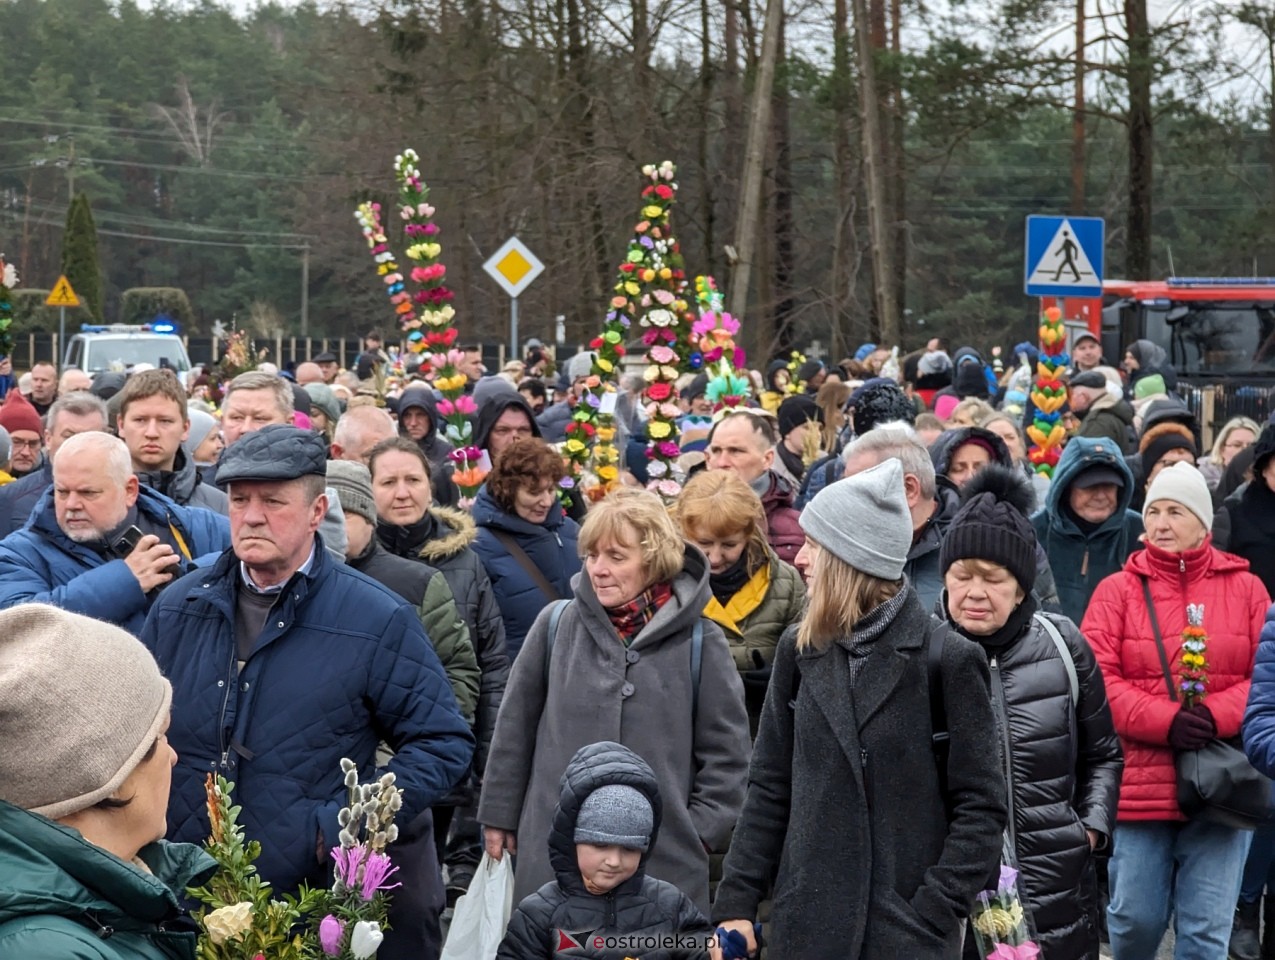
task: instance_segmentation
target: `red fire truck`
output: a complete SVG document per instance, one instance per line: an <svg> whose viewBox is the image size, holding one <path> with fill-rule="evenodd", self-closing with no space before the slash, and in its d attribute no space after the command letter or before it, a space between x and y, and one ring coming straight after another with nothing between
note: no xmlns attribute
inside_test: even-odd
<svg viewBox="0 0 1275 960"><path fill-rule="evenodd" d="M1129 345L1144 338L1163 347L1178 377L1179 391L1204 422L1206 437L1230 417L1242 414L1264 421L1272 408L1267 392L1275 381L1275 278L1210 278L1176 277L1161 281L1105 280L1103 298L1062 298L1060 302L1043 297L1042 307L1059 304L1069 327L1069 345L1086 330L1099 337L1107 361L1118 365Z"/></svg>
<svg viewBox="0 0 1275 960"><path fill-rule="evenodd" d="M1193 383L1227 380L1255 383L1275 381L1275 278L1181 278L1158 281L1106 280L1102 299L1064 298L1060 305L1074 337L1087 330L1100 338L1108 361L1118 363L1133 340L1148 339L1164 348L1180 379ZM1054 303L1045 299L1042 306Z"/></svg>

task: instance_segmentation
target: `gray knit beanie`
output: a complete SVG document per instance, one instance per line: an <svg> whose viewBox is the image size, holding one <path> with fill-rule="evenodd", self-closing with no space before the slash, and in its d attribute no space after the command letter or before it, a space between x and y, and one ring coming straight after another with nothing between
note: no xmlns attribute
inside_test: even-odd
<svg viewBox="0 0 1275 960"><path fill-rule="evenodd" d="M819 492L800 514L799 523L810 538L855 569L884 580L895 581L901 579L913 536L912 520L906 499L902 467L898 460L891 458L851 477L836 481Z"/></svg>
<svg viewBox="0 0 1275 960"><path fill-rule="evenodd" d="M196 451L213 431L218 428L218 421L211 415L204 411L191 407L188 408L189 426L187 439L182 442L182 447L187 457L193 460Z"/></svg>
<svg viewBox="0 0 1275 960"><path fill-rule="evenodd" d="M568 385L576 380L590 375L592 370L594 354L590 352L582 352L573 356L566 364L566 370Z"/></svg>
<svg viewBox="0 0 1275 960"><path fill-rule="evenodd" d="M361 462L333 460L327 463L327 485L336 491L342 509L346 512L361 516L374 526L377 522L377 515L372 491L370 471Z"/></svg>
<svg viewBox="0 0 1275 960"><path fill-rule="evenodd" d="M42 604L21 604L0 613L0 799L51 819L60 819L90 807L115 793L155 744L170 714L172 690L149 651L137 639L119 627Z"/></svg>
<svg viewBox="0 0 1275 960"><path fill-rule="evenodd" d="M577 817L574 839L574 843L587 843L602 846L618 845L626 848L644 851L648 849L654 825L653 811L648 799L636 788L627 785L611 784L602 786L590 793L581 806Z"/></svg>

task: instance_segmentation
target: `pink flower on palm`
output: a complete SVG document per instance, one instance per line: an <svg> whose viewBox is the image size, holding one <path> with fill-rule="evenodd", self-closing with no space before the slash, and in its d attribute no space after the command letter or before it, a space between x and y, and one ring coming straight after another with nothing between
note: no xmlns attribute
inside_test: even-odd
<svg viewBox="0 0 1275 960"><path fill-rule="evenodd" d="M397 883L391 885L386 882L399 869L392 865L391 859L387 854L373 852L368 855L365 865L361 890L362 899L369 902L378 891L394 889L402 885Z"/></svg>

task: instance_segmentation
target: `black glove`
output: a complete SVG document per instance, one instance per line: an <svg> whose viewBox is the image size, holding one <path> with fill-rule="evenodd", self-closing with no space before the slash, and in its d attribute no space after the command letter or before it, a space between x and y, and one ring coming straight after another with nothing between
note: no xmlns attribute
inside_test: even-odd
<svg viewBox="0 0 1275 960"><path fill-rule="evenodd" d="M743 672L742 677L746 692L763 700L769 685L772 670L772 664L766 662L759 650L752 650L750 656L756 668Z"/></svg>
<svg viewBox="0 0 1275 960"><path fill-rule="evenodd" d="M1210 742L1216 735L1216 724L1209 709L1201 704L1191 707L1183 707L1174 718L1170 726L1167 738L1170 746L1179 751L1194 750L1200 749Z"/></svg>

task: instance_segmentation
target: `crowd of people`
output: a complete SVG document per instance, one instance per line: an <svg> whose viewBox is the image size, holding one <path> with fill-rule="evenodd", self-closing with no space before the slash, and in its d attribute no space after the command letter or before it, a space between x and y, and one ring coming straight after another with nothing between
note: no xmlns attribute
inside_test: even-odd
<svg viewBox="0 0 1275 960"><path fill-rule="evenodd" d="M841 364L782 358L751 374L751 397L722 406L706 373L682 378L677 497L651 493L643 375L621 374L615 413L622 478L606 496L586 496L559 451L595 367L587 351L561 360L541 346L489 376L477 348L460 351L486 478L473 497L461 491L435 388L374 334L348 371L329 353L283 370L268 364L226 380L153 368L93 376L36 363L0 403L0 930L0 957L194 956L194 935L179 923L184 888L207 875L205 777L233 779L246 835L261 842L260 872L282 893L327 882L345 794L341 761L394 772L404 795L394 856L401 871L380 958L438 957L448 915L484 863L514 857L515 904L500 958L554 958L565 932L700 938L698 945L616 955L941 960L984 955L969 919L976 896L1014 869L1029 934L1046 960L1089 960L1107 939L1116 960L1152 960L1171 924L1179 960L1275 957L1275 821L1250 830L1182 813L1174 758L1218 740L1244 743L1257 769L1275 774L1275 646L1260 646L1275 578L1275 425L1237 416L1212 433L1180 397L1162 349L1140 340L1113 366L1087 333L1070 345L1065 449L1052 471L1035 467L1027 439L1037 348L1019 343L1008 360L935 340L908 356L867 343ZM1204 695L1177 702L1173 687L1206 671ZM1197 670L1183 638L1202 625L1208 647Z"/></svg>

